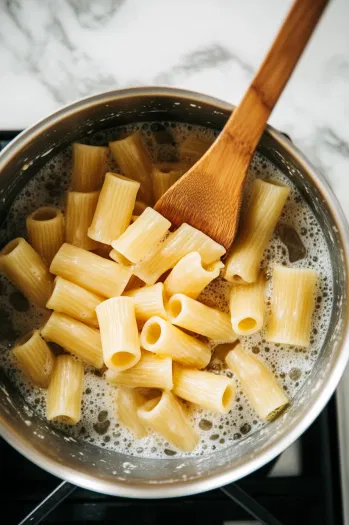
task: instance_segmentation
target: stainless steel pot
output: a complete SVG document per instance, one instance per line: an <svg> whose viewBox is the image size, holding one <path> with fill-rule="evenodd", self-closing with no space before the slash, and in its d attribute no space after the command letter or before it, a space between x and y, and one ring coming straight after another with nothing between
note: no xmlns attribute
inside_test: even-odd
<svg viewBox="0 0 349 525"><path fill-rule="evenodd" d="M312 373L286 412L274 422L224 450L204 457L194 457L187 459L142 459L115 453L65 437L34 413L4 376L0 376L0 434L20 452L44 469L79 486L109 494L129 497L158 498L187 495L219 487L245 476L271 460L289 446L313 421L327 402L335 389L344 370L349 354L348 319L348 277L349 243L348 226L336 199L323 178L285 136L269 126L259 146L260 151L277 165L300 189L323 228L332 258L335 300L329 329L323 348ZM0 157L0 221L4 220L13 199L38 169L68 144L98 130L139 121L179 121L218 129L222 128L233 108L228 104L197 93L166 88L146 88L110 92L91 97L65 107L24 132L3 151Z"/></svg>

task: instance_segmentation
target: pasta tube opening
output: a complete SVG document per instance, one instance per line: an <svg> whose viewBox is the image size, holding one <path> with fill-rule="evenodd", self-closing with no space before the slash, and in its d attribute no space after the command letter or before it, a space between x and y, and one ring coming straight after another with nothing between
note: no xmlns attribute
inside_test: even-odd
<svg viewBox="0 0 349 525"><path fill-rule="evenodd" d="M150 412L156 408L161 400L161 396L160 396L146 402L142 407L142 410L149 413Z"/></svg>
<svg viewBox="0 0 349 525"><path fill-rule="evenodd" d="M48 265L50 264L55 255L64 242L64 237L65 227L63 214L59 209L52 206L44 206L39 208L26 218L26 227L29 241L32 246Z"/></svg>
<svg viewBox="0 0 349 525"><path fill-rule="evenodd" d="M36 221L46 221L54 219L57 215L57 211L55 208L51 207L42 207L32 214L32 219Z"/></svg>
<svg viewBox="0 0 349 525"><path fill-rule="evenodd" d="M2 249L1 254L2 255L8 255L11 253L19 246L20 238L18 238L11 241Z"/></svg>
<svg viewBox="0 0 349 525"><path fill-rule="evenodd" d="M35 330L31 330L19 338L17 342L16 346L21 346L28 342L31 338L35 332Z"/></svg>
<svg viewBox="0 0 349 525"><path fill-rule="evenodd" d="M235 392L236 392L235 388L233 384L229 384L225 389L223 393L222 400L222 405L225 411L227 411L230 409L233 402L235 398Z"/></svg>
<svg viewBox="0 0 349 525"><path fill-rule="evenodd" d="M131 366L135 360L135 355L132 353L125 351L121 351L116 354L114 354L111 358L112 365L117 368L127 368Z"/></svg>
<svg viewBox="0 0 349 525"><path fill-rule="evenodd" d="M153 322L149 324L144 332L144 336L146 341L149 345L154 345L158 342L161 337L162 330L161 329L161 325L155 322Z"/></svg>
<svg viewBox="0 0 349 525"><path fill-rule="evenodd" d="M199 441L199 436L192 427L178 399L171 392L163 391L162 396L150 400L143 405L138 411L138 416L144 425L159 433L163 436L176 447L182 450L189 452L195 448Z"/></svg>
<svg viewBox="0 0 349 525"><path fill-rule="evenodd" d="M157 316L149 319L145 324L142 330L140 338L141 345L144 349L157 354L169 356L174 360L189 366L200 368L205 368L208 364L211 358L211 352L208 345L185 333L167 321Z"/></svg>
<svg viewBox="0 0 349 525"><path fill-rule="evenodd" d="M242 319L238 322L238 326L239 330L245 332L249 332L254 329L257 325L257 324L256 320L251 317L247 317L243 319Z"/></svg>
<svg viewBox="0 0 349 525"><path fill-rule="evenodd" d="M237 274L233 274L231 278L231 282L237 284L246 284L246 282L242 277Z"/></svg>
<svg viewBox="0 0 349 525"><path fill-rule="evenodd" d="M174 322L177 317L181 314L183 308L181 300L177 298L173 298L168 304L168 312L172 319L170 319Z"/></svg>

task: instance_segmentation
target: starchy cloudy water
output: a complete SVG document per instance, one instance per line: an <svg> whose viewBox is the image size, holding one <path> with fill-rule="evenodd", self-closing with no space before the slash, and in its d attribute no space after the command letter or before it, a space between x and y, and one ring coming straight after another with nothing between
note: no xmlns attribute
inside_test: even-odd
<svg viewBox="0 0 349 525"><path fill-rule="evenodd" d="M306 349L265 342L265 331L246 337L241 337L242 345L261 359L271 368L290 400L306 381L318 356L328 328L332 307L332 274L328 249L324 236L315 217L296 189L278 169L260 155L256 153L250 169L250 179L257 177L289 185L291 192L276 230L264 256L263 265L268 280L267 293L269 310L270 289L272 269L275 263L294 267L315 269L319 276L316 289L315 308L310 346ZM137 456L152 457L184 456L188 455L177 451L160 436L153 434L136 441L130 432L119 425L116 415L115 396L115 387L106 383L99 372L86 368L81 422L74 426L53 424L67 434L105 448ZM48 315L28 303L5 278L0 277L0 364L19 390L28 404L45 418L46 392L31 385L17 368L10 350L17 337L34 328L42 325ZM64 211L64 193L68 186L71 164L71 148L68 148L46 164L21 192L14 202L5 225L0 232L0 239L2 243L19 236L25 236L25 217L41 205L56 205ZM204 409L188 409L193 424L200 434L200 443L191 455L203 455L223 448L261 428L265 424L258 419L238 385L236 402L228 415L215 414ZM118 128L91 136L86 142L101 145L140 128L154 161L178 161L178 144L190 134L206 140L213 140L216 134L210 130L177 123L144 123L130 127ZM205 289L199 299L206 304L227 311L228 303L229 284L220 277ZM216 344L213 348L214 354L208 369L214 372L234 376L223 365L224 347ZM115 171L116 167L110 159L110 169Z"/></svg>

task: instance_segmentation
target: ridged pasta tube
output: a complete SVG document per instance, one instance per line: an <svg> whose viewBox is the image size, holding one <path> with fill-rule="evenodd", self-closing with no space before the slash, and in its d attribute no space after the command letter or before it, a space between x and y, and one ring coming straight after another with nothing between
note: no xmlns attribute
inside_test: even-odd
<svg viewBox="0 0 349 525"><path fill-rule="evenodd" d="M264 420L273 420L289 402L286 396L272 373L260 360L246 352L239 343L234 349L229 351L226 357L226 362L229 368L236 376L240 382L243 391L259 417Z"/></svg>
<svg viewBox="0 0 349 525"><path fill-rule="evenodd" d="M84 374L84 369L83 365L71 356L65 355L61 355L57 357L48 389L47 394L47 399L46 414L49 421L53 420L72 425L78 423L81 417L81 409Z"/></svg>
<svg viewBox="0 0 349 525"><path fill-rule="evenodd" d="M275 265L273 273L273 285L271 305L271 314L268 321L267 332L267 340L272 342L302 346L307 347L310 341L311 323L314 308L315 290L317 275L314 270L308 269L289 268L279 265Z"/></svg>
<svg viewBox="0 0 349 525"><path fill-rule="evenodd" d="M186 365L198 368L205 368L208 364L211 358L211 352L209 346L197 339L185 333L160 317L156 316L148 320L145 324L142 330L140 339L141 345L144 349L159 355L169 356L174 360Z"/></svg>
<svg viewBox="0 0 349 525"><path fill-rule="evenodd" d="M160 397L147 401L142 407L138 409L138 416L145 426L150 428L160 434L177 448L186 452L190 452L195 448L199 441L199 436L192 427L182 407L176 397L170 392L164 391Z"/></svg>
<svg viewBox="0 0 349 525"><path fill-rule="evenodd" d="M34 249L30 246L24 238L16 238L8 243L0 252L0 271L16 288L20 290L26 298L44 309L52 290L53 279L49 272L47 267L44 262Z"/></svg>
<svg viewBox="0 0 349 525"><path fill-rule="evenodd" d="M104 361L107 367L116 371L123 371L136 365L140 359L141 355L135 311L135 304L132 298L126 297L116 297L103 302L97 306L96 311L101 333Z"/></svg>
<svg viewBox="0 0 349 525"><path fill-rule="evenodd" d="M288 187L267 182L258 179L253 182L251 197L245 218L243 217L239 236L233 244L232 249L226 261L225 274L225 278L229 281L236 284L247 283L252 283L257 280L260 270L260 264L263 257L263 253L271 237L290 191Z"/></svg>
<svg viewBox="0 0 349 525"><path fill-rule="evenodd" d="M50 380L55 360L55 356L45 341L41 338L38 330L33 330L22 337L17 343L13 350L13 353L21 369L31 380L35 385L43 388L47 388Z"/></svg>
<svg viewBox="0 0 349 525"><path fill-rule="evenodd" d="M177 293L182 293L191 298L196 299L207 285L213 280L219 276L221 268L225 266L220 260L207 265L203 265L201 256L199 252L191 252L182 258L174 267L164 282L165 290L167 295L171 296Z"/></svg>
<svg viewBox="0 0 349 525"><path fill-rule="evenodd" d="M65 224L62 212L58 209L52 206L44 206L39 208L26 218L26 226L29 242L35 250L42 258L47 265L50 265L52 260L64 242L65 232Z"/></svg>

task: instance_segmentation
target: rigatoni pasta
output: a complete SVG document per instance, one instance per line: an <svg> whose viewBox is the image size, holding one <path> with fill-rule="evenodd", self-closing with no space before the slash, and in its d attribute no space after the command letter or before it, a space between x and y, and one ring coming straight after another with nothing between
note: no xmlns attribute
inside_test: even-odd
<svg viewBox="0 0 349 525"><path fill-rule="evenodd" d="M164 391L161 396L146 402L142 407L138 409L138 416L145 426L150 428L165 437L165 439L181 450L189 452L195 448L199 441L199 436L192 427L180 403L172 393L168 391Z"/></svg>
<svg viewBox="0 0 349 525"><path fill-rule="evenodd" d="M47 265L50 265L53 258L64 242L65 232L65 226L63 214L59 209L52 206L44 206L39 208L26 218L26 226L29 242L34 249L42 258Z"/></svg>
<svg viewBox="0 0 349 525"><path fill-rule="evenodd" d="M199 252L204 264L209 264L216 261L225 254L225 249L202 232L184 222L175 232L170 234L158 250L135 266L133 273L138 277L148 284L154 284L164 272L174 267L182 257L193 251Z"/></svg>
<svg viewBox="0 0 349 525"><path fill-rule="evenodd" d="M240 382L243 391L256 412L261 419L269 421L275 418L285 406L289 403L288 399L279 385L271 371L257 358L247 353L240 344L227 354L226 358L226 362L229 368L236 376Z"/></svg>
<svg viewBox="0 0 349 525"><path fill-rule="evenodd" d="M78 357L89 364L98 369L102 368L103 364L103 358L101 340L100 334L98 330L86 325L81 322L66 315L57 312L53 312L41 331L41 336L48 342L52 342L58 344L70 353Z"/></svg>
<svg viewBox="0 0 349 525"><path fill-rule="evenodd" d="M107 370L105 374L106 380L112 384L125 386L135 388L155 388L167 390L171 390L173 386L172 371L172 359L169 357L163 357L155 355L149 352L143 352L140 360L136 365L123 371Z"/></svg>
<svg viewBox="0 0 349 525"><path fill-rule="evenodd" d="M61 355L57 357L47 392L47 400L46 413L48 421L52 420L71 425L78 423L81 417L81 409L84 374L84 369L83 365L75 360L72 356L65 355Z"/></svg>
<svg viewBox="0 0 349 525"><path fill-rule="evenodd" d="M140 419L137 412L142 405L146 401L136 390L128 388L119 388L116 395L117 397L117 413L119 422L131 431L135 436L137 440L147 435L147 431Z"/></svg>
<svg viewBox="0 0 349 525"><path fill-rule="evenodd" d="M132 263L138 263L150 253L156 249L159 244L165 237L171 225L169 221L153 209L148 207L126 230L119 238L112 242L112 247Z"/></svg>
<svg viewBox="0 0 349 525"><path fill-rule="evenodd" d="M183 167L183 165L176 165L167 168L162 166L153 166L151 176L154 196L155 202L160 199L160 198L187 170L187 166Z"/></svg>
<svg viewBox="0 0 349 525"><path fill-rule="evenodd" d="M68 191L67 194L66 219L65 224L65 238L66 242L75 246L88 250L94 250L99 247L99 243L87 236L88 229L92 222L96 208L100 192L98 191L90 192L86 193L82 192Z"/></svg>
<svg viewBox="0 0 349 525"><path fill-rule="evenodd" d="M149 205L153 205L153 198L152 185L150 176L152 169L152 162L146 148L143 143L140 132L137 132L123 139L109 142L109 147L115 160L119 166L123 174L130 178L140 182L139 198Z"/></svg>
<svg viewBox="0 0 349 525"><path fill-rule="evenodd" d="M121 295L125 288L131 276L132 270L128 267L124 266L72 245L65 243L60 249L53 260L50 267L50 272L66 279L97 294L106 297L112 297ZM47 297L45 304L49 298Z"/></svg>
<svg viewBox="0 0 349 525"><path fill-rule="evenodd" d="M108 148L104 147L94 146L77 143L73 143L72 150L72 166L71 189L78 192L93 192L101 187L107 166L107 158Z"/></svg>
<svg viewBox="0 0 349 525"><path fill-rule="evenodd" d="M230 294L230 313L232 326L235 333L239 335L249 335L261 330L264 324L265 310L265 278L263 273L261 272L256 282L248 285L233 285Z"/></svg>
<svg viewBox="0 0 349 525"><path fill-rule="evenodd" d="M105 179L101 190L99 196L92 222L88 230L88 236L92 239L101 243L110 244L120 236L124 232L131 222L132 212L134 208L136 197L139 187L139 183L135 181L115 173L108 172L105 176Z"/></svg>
<svg viewBox="0 0 349 525"><path fill-rule="evenodd" d="M268 341L307 347L310 341L311 323L314 306L314 295L317 276L316 272L310 269L288 268L281 265L275 265L273 273L273 286L271 304L271 313L268 320L267 333L266 337Z"/></svg>
<svg viewBox="0 0 349 525"><path fill-rule="evenodd" d="M113 370L121 371L135 366L140 359L141 355L135 311L135 304L132 298L128 297L116 297L103 302L97 306L96 311L101 334L104 361L107 367Z"/></svg>
<svg viewBox="0 0 349 525"><path fill-rule="evenodd" d="M206 367L210 361L211 355L210 348L206 344L187 334L163 319L157 316L149 319L145 324L142 330L140 339L141 345L145 350L161 355L169 356L174 360L186 365L201 369Z"/></svg>
<svg viewBox="0 0 349 525"><path fill-rule="evenodd" d="M228 413L232 407L235 398L236 390L235 385L232 380L225 376L205 371L201 371L194 369L186 368L174 363L173 372L173 393L185 400L210 410L224 414Z"/></svg>
<svg viewBox="0 0 349 525"><path fill-rule="evenodd" d="M182 294L174 294L167 303L167 308L168 318L171 323L178 326L207 337L214 340L220 340L235 341L237 337L232 328L231 321L229 315L216 309L207 306Z"/></svg>
<svg viewBox="0 0 349 525"><path fill-rule="evenodd" d="M34 249L30 246L24 238L16 238L8 243L0 252L0 271L16 288L20 290L25 297L40 307L44 308L51 294L53 279L49 272L47 267L44 262Z"/></svg>
<svg viewBox="0 0 349 525"><path fill-rule="evenodd" d="M55 356L45 341L41 338L38 330L33 330L20 338L13 350L13 354L18 362L21 369L30 379L35 385L44 388L48 387L55 360Z"/></svg>
<svg viewBox="0 0 349 525"><path fill-rule="evenodd" d="M164 302L165 302L164 283L158 283L152 286L147 286L127 291L122 295L130 297L134 300L135 306L135 310L137 321L141 323L146 321L153 316L159 316L167 320L167 314Z"/></svg>
<svg viewBox="0 0 349 525"><path fill-rule="evenodd" d="M61 277L57 276L55 280L52 294L46 305L47 308L65 314L98 329L98 323L95 308L105 299Z"/></svg>
<svg viewBox="0 0 349 525"><path fill-rule="evenodd" d="M191 252L184 256L174 267L164 282L165 290L168 296L178 293L184 294L191 298L196 299L207 285L213 280L219 276L220 270L225 266L220 260L207 265L203 265L201 256L199 252Z"/></svg>
<svg viewBox="0 0 349 525"><path fill-rule="evenodd" d="M256 281L260 271L260 265L264 251L271 237L290 191L289 187L275 184L258 179L253 182L250 202L245 216L242 220L242 224L240 228L240 234L234 243L226 262L225 277L228 281L238 284L245 283L252 283Z"/></svg>
<svg viewBox="0 0 349 525"><path fill-rule="evenodd" d="M239 406L249 402L266 422L277 416L288 403L286 392L299 388L305 379L298 369L290 369L286 344L308 344L310 335L311 351L321 343L332 304L323 292L331 293L331 275L323 261L317 263L315 255L327 252L316 220L306 207L300 210L297 188L293 188L289 206L267 252L263 253L291 189L276 182L254 181L246 188L239 234L224 270L225 248L187 223L173 229L168 220L150 207L206 150L213 141L202 141L203 134L195 131L176 146L173 141L188 134L187 126L171 124L171 133L161 131L164 125L147 122L137 127L137 133L109 144L122 174L110 172L108 148L75 144L72 175L64 213L50 206L38 209L27 220L29 238L41 262L40 266L27 253L10 262L10 277L14 283L19 268L20 276L30 274L29 285L18 285L29 298L47 284L44 306L50 310L36 312L33 305L3 280L1 303L16 310L12 327L5 308L4 342L6 346L19 330L25 332L30 318L51 316L42 328L26 334L3 360L11 372L14 362L40 388L48 388L47 413L49 419L74 424L79 420L81 408L85 419L75 431L88 441L140 455L153 454L155 446L167 456L176 455L176 448L191 452L198 442L196 427L202 429L200 454L225 447L235 431L230 423L239 420L243 434L252 426L253 413ZM313 304L310 299L315 285L314 274L299 269L275 268L270 319L265 321L265 273L269 276L273 254L282 265L288 261L286 248L291 262L304 258L294 266L320 267L329 280L320 280L318 292L326 299L316 309L314 320L322 329L311 333ZM300 211L305 218L299 233L304 245L299 254L292 253L293 243L299 237L286 218ZM273 362L280 355L281 384L259 357L265 352ZM0 257L0 269L3 262L23 241L18 238ZM235 339L240 336L250 336L248 353ZM234 405L236 386L246 394ZM258 159L258 171L252 164L252 172L268 172ZM55 282L43 263L50 260ZM220 423L214 433L208 432L214 419ZM316 233L316 247L310 239L308 228ZM36 190L43 184L51 192L42 175ZM84 365L87 377L82 401ZM20 199L12 208L11 215L19 210ZM308 352L300 352L297 368ZM150 430L161 433L164 439L160 441ZM5 229L12 232L16 226L9 222ZM12 377L18 382L23 379L20 372ZM47 170L51 185L53 165ZM99 134L88 139L101 141ZM46 397L35 389L32 394ZM132 439L144 439L139 443L132 443ZM61 232L60 242L54 228ZM219 412L218 417L205 411ZM195 425L190 427L189 414ZM223 273L231 283L223 281ZM271 168L271 177L278 177Z"/></svg>

